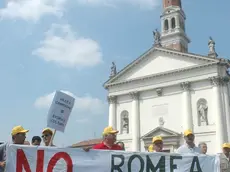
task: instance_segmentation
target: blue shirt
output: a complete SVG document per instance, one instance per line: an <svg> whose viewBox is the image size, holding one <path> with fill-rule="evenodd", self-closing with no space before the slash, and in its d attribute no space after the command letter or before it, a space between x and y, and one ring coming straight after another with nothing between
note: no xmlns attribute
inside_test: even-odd
<svg viewBox="0 0 230 172"><path fill-rule="evenodd" d="M190 147L186 144L185 144L181 146L177 149L176 153L184 154L189 153L196 153L201 154L201 149L199 147L195 146L192 148Z"/></svg>

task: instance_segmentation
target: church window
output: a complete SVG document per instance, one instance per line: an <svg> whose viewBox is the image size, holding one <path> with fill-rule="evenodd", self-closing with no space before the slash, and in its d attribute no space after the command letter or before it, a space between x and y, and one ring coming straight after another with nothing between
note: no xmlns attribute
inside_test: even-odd
<svg viewBox="0 0 230 172"><path fill-rule="evenodd" d="M172 29L175 29L176 25L176 22L174 16L171 20L171 23Z"/></svg>
<svg viewBox="0 0 230 172"><path fill-rule="evenodd" d="M167 18L164 22L164 30L166 30L166 32L169 28L169 24Z"/></svg>
<svg viewBox="0 0 230 172"><path fill-rule="evenodd" d="M129 112L125 110L121 112L121 133L124 134L128 134L129 132Z"/></svg>

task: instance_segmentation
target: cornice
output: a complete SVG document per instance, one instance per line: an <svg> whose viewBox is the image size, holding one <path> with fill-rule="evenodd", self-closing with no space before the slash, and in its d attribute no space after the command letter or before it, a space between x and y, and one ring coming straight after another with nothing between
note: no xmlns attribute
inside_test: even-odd
<svg viewBox="0 0 230 172"><path fill-rule="evenodd" d="M183 72L188 71L195 70L193 69L198 69L210 66L217 64L215 61L215 63L213 62L214 63L209 63L201 65L194 66L186 68L178 69L174 70L161 73L156 74L143 77L132 79L124 81L116 82L109 84L105 85L105 88L110 88L108 87L114 86L130 83L141 81L148 80L155 78L159 78L159 77L172 75Z"/></svg>
<svg viewBox="0 0 230 172"><path fill-rule="evenodd" d="M106 88L109 84L117 79L124 73L127 71L128 71L133 67L134 67L139 64L142 60L150 54L156 51L156 52L160 52L171 55L176 55L184 57L186 57L199 60L205 61L210 63L211 62L220 62L220 59L215 59L205 56L195 54L191 53L185 53L174 50L173 50L166 48L162 48L152 47L143 54L135 60L129 64L125 67L112 78L106 81L103 86Z"/></svg>

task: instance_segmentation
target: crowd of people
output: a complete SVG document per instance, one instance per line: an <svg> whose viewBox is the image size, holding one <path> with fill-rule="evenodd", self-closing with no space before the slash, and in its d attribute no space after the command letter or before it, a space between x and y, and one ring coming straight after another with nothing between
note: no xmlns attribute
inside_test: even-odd
<svg viewBox="0 0 230 172"><path fill-rule="evenodd" d="M6 158L7 145L11 144L24 145L30 145L30 143L29 142L25 142L26 136L26 134L30 131L26 129L25 129L21 126L16 126L12 129L11 133L12 141L11 143L7 143L7 142L0 145L0 172L4 172L6 161L7 156ZM43 139L43 141L45 146L55 146L52 142L53 131L51 129L47 128L46 128L42 131L41 135L43 136L35 136L32 138L31 145L36 146L40 146Z"/></svg>
<svg viewBox="0 0 230 172"><path fill-rule="evenodd" d="M116 150L125 151L125 144L122 142L117 142L117 135L119 131L114 129L110 126L105 128L102 134L103 139L102 142L96 145L91 148L83 148L87 153L90 149L101 150ZM21 126L17 126L12 129L11 135L12 137L12 143L5 143L0 146L0 172L4 172L7 156L6 158L7 144L13 144L24 145L29 143L25 143L26 135L29 131L25 129ZM190 130L186 130L184 133L185 144L181 145L176 151L176 153L183 154L189 153L202 154L207 154L207 147L206 143L200 143L197 147L194 142L195 138L194 133ZM56 146L52 142L53 131L49 128L45 128L41 134L43 136L35 136L32 138L31 145L34 146L40 146L43 140L45 146ZM224 152L220 153L220 157L221 171L224 172L230 172L230 143L224 143L222 146ZM152 138L152 144L148 147L148 152L163 152L164 148L164 142L162 136L156 136Z"/></svg>

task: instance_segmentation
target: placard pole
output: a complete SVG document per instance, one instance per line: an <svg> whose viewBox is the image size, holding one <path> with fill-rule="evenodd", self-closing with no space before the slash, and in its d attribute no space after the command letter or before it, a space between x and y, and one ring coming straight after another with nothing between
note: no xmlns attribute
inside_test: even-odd
<svg viewBox="0 0 230 172"><path fill-rule="evenodd" d="M55 128L53 134L49 143L49 146L51 146L53 142L56 132L56 130Z"/></svg>

